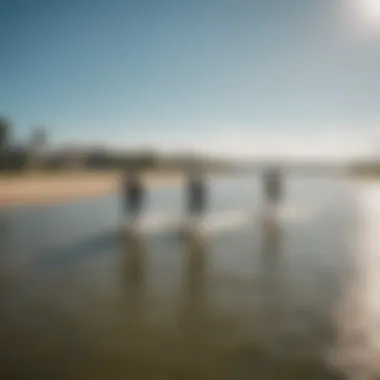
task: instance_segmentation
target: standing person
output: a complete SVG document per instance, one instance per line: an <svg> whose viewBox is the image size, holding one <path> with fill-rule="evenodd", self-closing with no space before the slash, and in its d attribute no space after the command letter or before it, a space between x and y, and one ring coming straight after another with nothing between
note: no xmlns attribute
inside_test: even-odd
<svg viewBox="0 0 380 380"><path fill-rule="evenodd" d="M282 195L283 191L282 186L282 176L281 172L279 168L269 168L264 173L263 183L264 199L265 199L264 208L263 222L270 226L274 223L279 216L279 206L282 199Z"/></svg>
<svg viewBox="0 0 380 380"><path fill-rule="evenodd" d="M282 174L279 168L273 168L268 170L265 174L264 183L264 188L265 196L266 200L269 205L276 206L281 202L283 194L283 185Z"/></svg>
<svg viewBox="0 0 380 380"><path fill-rule="evenodd" d="M139 216L141 212L143 206L145 195L145 191L142 183L140 179L135 170L130 170L125 176L123 187L124 202L125 211L129 216L133 224Z"/></svg>
<svg viewBox="0 0 380 380"><path fill-rule="evenodd" d="M204 181L198 173L192 175L189 181L188 188L188 212L190 217L193 222L196 222L199 217L205 212L207 200L207 192L206 187Z"/></svg>

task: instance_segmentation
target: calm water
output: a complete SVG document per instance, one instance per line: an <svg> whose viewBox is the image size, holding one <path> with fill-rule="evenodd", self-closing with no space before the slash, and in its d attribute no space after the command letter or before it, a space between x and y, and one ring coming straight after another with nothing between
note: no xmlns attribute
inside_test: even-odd
<svg viewBox="0 0 380 380"><path fill-rule="evenodd" d="M361 200L367 193L357 191L355 185L344 179L305 178L288 178L285 215L270 225L264 225L258 218L262 210L259 182L254 178L219 179L212 181L210 190L212 195L211 213L239 210L252 216L249 222L202 238L182 240L169 233L136 236L131 239L122 239L117 233L120 222L118 199L112 197L52 206L23 208L3 211L1 215L0 260L0 378L109 379L334 379L344 375L369 376L376 373L377 351L373 349L370 358L362 358L369 343L364 336L373 335L374 330L359 330L355 324L360 318L360 311L365 297L358 294L357 278L366 278L369 264L356 259L366 243L355 244L356 236L363 236L357 218L366 212ZM181 218L184 194L179 189L161 189L151 192L146 213L168 212ZM349 351L359 340L363 351Z"/></svg>

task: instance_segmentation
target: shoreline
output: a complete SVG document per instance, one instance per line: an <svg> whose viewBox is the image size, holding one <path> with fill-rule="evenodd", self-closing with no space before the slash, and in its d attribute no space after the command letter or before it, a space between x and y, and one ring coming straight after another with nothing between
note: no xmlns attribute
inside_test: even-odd
<svg viewBox="0 0 380 380"><path fill-rule="evenodd" d="M62 173L58 174L41 174L0 177L0 208L13 208L25 206L57 204L86 199L98 198L103 196L117 194L119 190L121 177L119 173ZM178 173L147 173L142 176L143 181L148 189L178 186L183 182L183 177Z"/></svg>

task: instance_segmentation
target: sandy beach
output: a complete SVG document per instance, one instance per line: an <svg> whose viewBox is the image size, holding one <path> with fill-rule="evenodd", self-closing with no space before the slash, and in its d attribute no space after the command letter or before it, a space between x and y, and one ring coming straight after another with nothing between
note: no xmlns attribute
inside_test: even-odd
<svg viewBox="0 0 380 380"><path fill-rule="evenodd" d="M119 173L72 173L62 174L55 174L57 175L38 174L6 177L0 178L0 206L5 207L11 207L36 204L46 204L70 201L74 199L82 198L97 197L109 194L115 194L119 191L121 178ZM148 188L153 188L169 186L179 186L182 181L182 177L178 174L147 173L142 177Z"/></svg>

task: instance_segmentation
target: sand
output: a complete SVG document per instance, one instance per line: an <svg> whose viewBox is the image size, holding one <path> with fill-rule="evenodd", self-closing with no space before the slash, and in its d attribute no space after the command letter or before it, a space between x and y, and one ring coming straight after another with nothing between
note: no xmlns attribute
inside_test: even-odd
<svg viewBox="0 0 380 380"><path fill-rule="evenodd" d="M120 186L121 176L117 173L64 173L53 175L40 174L5 177L0 177L0 207L11 207L36 204L46 204L62 202L68 202L72 200L83 198L92 198L115 194L120 191ZM178 174L147 173L142 177L148 188L156 188L170 186L180 186L183 178Z"/></svg>

